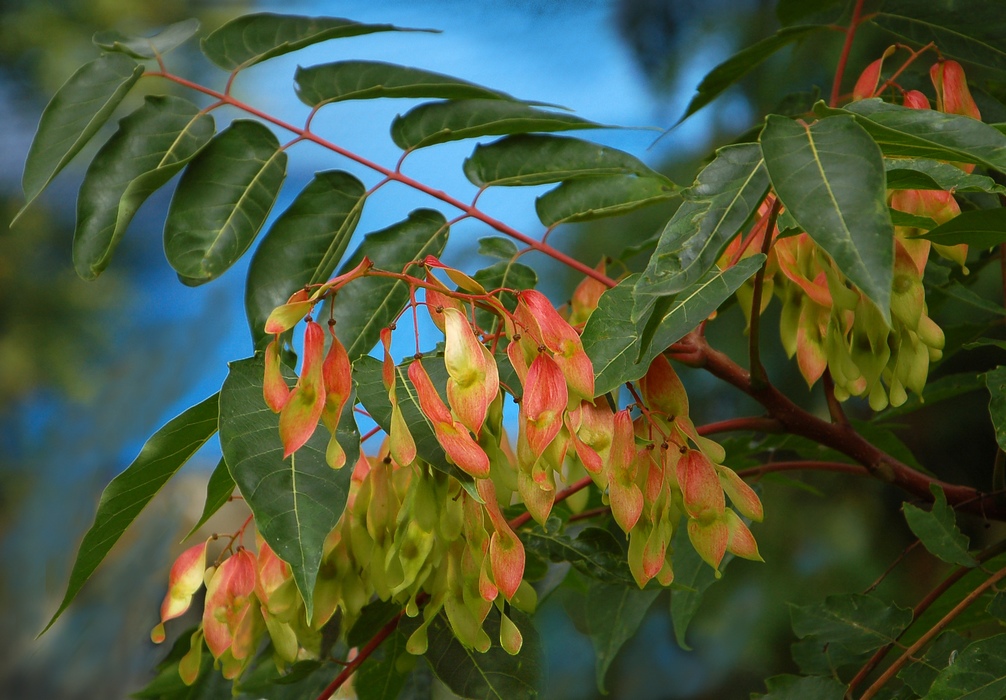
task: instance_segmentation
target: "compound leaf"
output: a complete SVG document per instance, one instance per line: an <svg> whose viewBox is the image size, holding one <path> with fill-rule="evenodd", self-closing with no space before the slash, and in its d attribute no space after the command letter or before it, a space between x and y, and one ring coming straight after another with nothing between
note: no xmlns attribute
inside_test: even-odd
<svg viewBox="0 0 1006 700"><path fill-rule="evenodd" d="M510 95L450 76L421 69L376 61L354 60L323 64L298 69L295 74L297 93L302 102L312 107L318 107L328 103L347 100L389 98L481 99L514 100Z"/></svg>
<svg viewBox="0 0 1006 700"><path fill-rule="evenodd" d="M800 225L832 258L841 271L873 302L886 320L890 324L890 297L893 274L894 232L886 202L885 170L880 150L868 133L851 118L826 118L810 126L770 114L760 138L765 163L775 191L784 205Z"/></svg>
<svg viewBox="0 0 1006 700"><path fill-rule="evenodd" d="M247 317L256 349L263 349L270 337L263 331L265 323L272 310L286 302L293 293L306 285L322 283L330 277L341 260L359 221L366 199L366 189L358 179L346 172L337 170L316 173L313 179L274 223L258 247L251 261L246 282L245 303Z"/></svg>
<svg viewBox="0 0 1006 700"><path fill-rule="evenodd" d="M245 253L258 233L276 200L286 174L286 155L272 131L258 121L236 120L205 147L186 170L171 201L164 228L164 248L167 259L184 283L195 286L217 278Z"/></svg>
<svg viewBox="0 0 1006 700"><path fill-rule="evenodd" d="M69 605L85 583L121 536L142 510L165 484L217 430L218 418L218 395L214 394L168 422L147 441L134 461L105 488L98 505L94 522L83 538L74 563L63 599L45 629L49 628Z"/></svg>
<svg viewBox="0 0 1006 700"><path fill-rule="evenodd" d="M73 242L73 260L78 275L85 279L94 279L105 269L136 211L151 194L165 184L207 144L214 131L214 120L185 99L169 96L148 96L142 106L120 121L118 130L98 152L89 167L80 188L77 205L77 220Z"/></svg>
<svg viewBox="0 0 1006 700"><path fill-rule="evenodd" d="M82 66L58 90L44 109L26 159L22 180L25 203L16 216L16 220L105 123L144 71L144 67L122 54L106 54Z"/></svg>
<svg viewBox="0 0 1006 700"><path fill-rule="evenodd" d="M360 439L351 410L345 410L338 428L338 439L347 455L347 467L334 471L324 459L330 435L320 426L304 446L284 460L279 430L279 415L272 412L263 399L264 360L259 356L231 363L220 397L220 436L224 459L234 480L255 517L256 526L275 553L289 564L310 620L313 610L313 594L325 540L341 516L347 499L352 468L359 456ZM292 380L292 372L284 367L288 380Z"/></svg>
<svg viewBox="0 0 1006 700"><path fill-rule="evenodd" d="M212 62L224 69L233 71L328 40L363 35L378 32L401 31L431 31L400 28L389 24L367 24L339 18L318 18L268 13L258 13L242 16L223 25L201 41L201 50Z"/></svg>
<svg viewBox="0 0 1006 700"><path fill-rule="evenodd" d="M522 103L497 100L474 99L424 103L395 118L391 127L391 136L395 143L405 151L451 141L490 135L501 135L534 132L547 132L603 128L603 126L576 116L539 109Z"/></svg>

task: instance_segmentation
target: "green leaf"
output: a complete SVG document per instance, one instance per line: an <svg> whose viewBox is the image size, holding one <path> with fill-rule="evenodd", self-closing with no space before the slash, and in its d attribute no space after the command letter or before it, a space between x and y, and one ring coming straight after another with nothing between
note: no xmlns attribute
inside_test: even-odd
<svg viewBox="0 0 1006 700"><path fill-rule="evenodd" d="M826 107L823 102L815 106L815 111L820 114L852 115L881 148L885 156L922 158L978 164L996 170L1006 170L1006 136L995 128L969 117L928 110L918 110L883 102L879 97L853 102L838 110Z"/></svg>
<svg viewBox="0 0 1006 700"><path fill-rule="evenodd" d="M500 612L493 606L482 627L492 642L491 648L485 653L466 648L456 638L444 613L439 613L429 626L428 633L429 646L425 656L435 674L452 692L461 697L491 700L516 700L537 697L544 680L544 661L541 641L529 617L512 607L507 615L517 626L523 638L523 645L519 654L511 656L499 646Z"/></svg>
<svg viewBox="0 0 1006 700"><path fill-rule="evenodd" d="M695 283L675 296L662 297L655 303L648 296L648 306L643 313L635 307L641 301L634 298L634 286L639 278L636 274L628 277L602 295L598 307L590 317L581 336L584 349L591 360L595 371L595 390L597 397L618 388L625 382L640 378L646 373L653 358L696 327L714 311L749 278L754 274L764 261L764 255L758 254L742 260L736 265L724 271L709 271ZM639 321L633 321L632 316L639 316Z"/></svg>
<svg viewBox="0 0 1006 700"><path fill-rule="evenodd" d="M119 52L138 59L152 59L164 55L188 40L198 31L200 24L198 20L191 18L170 25L152 36L128 36L114 30L99 32L94 35L92 40L95 45L107 51Z"/></svg>
<svg viewBox="0 0 1006 700"><path fill-rule="evenodd" d="M359 617L347 633L347 644L351 647L360 647L364 645L380 631L383 627L402 614L402 606L391 601L382 601L378 599L364 606Z"/></svg>
<svg viewBox="0 0 1006 700"><path fill-rule="evenodd" d="M873 23L919 47L933 41L944 56L1006 73L1006 51L1003 47L1002 37L1006 31L1006 18L1003 14L1002 3L995 0L942 0L938 2L917 2L913 0L886 0L880 11L871 18Z"/></svg>
<svg viewBox="0 0 1006 700"><path fill-rule="evenodd" d="M73 243L73 260L78 275L84 279L94 279L105 269L135 213L146 199L180 170L210 139L214 130L213 118L201 113L195 105L181 98L166 96L148 96L142 106L120 121L118 130L98 152L87 170L81 186L77 204L77 220Z"/></svg>
<svg viewBox="0 0 1006 700"><path fill-rule="evenodd" d="M305 605L309 622L313 612L313 593L325 540L342 514L347 499L352 466L333 471L324 459L330 435L320 426L303 447L284 460L279 431L279 417L266 406L262 394L264 362L260 356L230 363L230 370L220 394L220 437L224 458L232 476L254 516L258 530L278 556L289 564ZM347 465L357 462L360 447L359 436L351 410L345 410L338 428L338 439L347 455ZM292 378L292 372L284 367L288 380Z"/></svg>
<svg viewBox="0 0 1006 700"><path fill-rule="evenodd" d="M213 63L227 70L236 70L328 40L363 35L378 32L401 31L432 31L428 30L399 28L388 24L365 24L345 19L324 17L318 18L267 13L257 13L240 17L225 24L201 41L201 50Z"/></svg>
<svg viewBox="0 0 1006 700"><path fill-rule="evenodd" d="M943 224L920 236L933 242L944 245L956 245L962 243L981 249L986 249L1006 242L1006 208L994 208L965 211Z"/></svg>
<svg viewBox="0 0 1006 700"><path fill-rule="evenodd" d="M939 485L933 484L930 488L934 496L934 502L931 511L925 511L907 502L903 506L904 514L909 527L930 553L942 560L952 564L971 567L976 566L978 562L968 553L969 540L957 527L954 511L947 504L946 496Z"/></svg>
<svg viewBox="0 0 1006 700"><path fill-rule="evenodd" d="M969 288L955 280L946 286L939 288L939 291L949 297L973 307L989 313L1001 316L1006 315L1006 309L1000 304L991 301L981 296Z"/></svg>
<svg viewBox="0 0 1006 700"><path fill-rule="evenodd" d="M164 249L168 261L185 284L196 286L217 278L245 253L258 233L276 200L285 177L287 157L273 132L257 121L236 120L203 149L186 170L171 201L164 227Z"/></svg>
<svg viewBox="0 0 1006 700"><path fill-rule="evenodd" d="M187 540L194 534L224 505L230 500L236 485L227 467L225 460L222 457L211 474L207 484L207 492L203 511L198 521L190 530L183 540Z"/></svg>
<svg viewBox="0 0 1006 700"><path fill-rule="evenodd" d="M993 423L996 439L1000 449L1006 450L1006 366L1000 366L984 374L986 385L990 394L989 412Z"/></svg>
<svg viewBox="0 0 1006 700"><path fill-rule="evenodd" d="M890 207L889 212L892 225L902 227L929 230L934 228L938 225L932 218L910 214Z"/></svg>
<svg viewBox="0 0 1006 700"><path fill-rule="evenodd" d="M592 176L635 175L659 178L663 177L632 155L618 150L575 138L536 134L519 134L505 137L489 144L479 144L464 162L464 172L470 182L479 187L498 186L523 186L553 183L574 178Z"/></svg>
<svg viewBox="0 0 1006 700"><path fill-rule="evenodd" d="M632 174L583 178L566 181L536 199L535 206L540 221L549 228L562 223L582 222L610 216L620 215L667 200L678 194L678 188L663 177L639 177Z"/></svg>
<svg viewBox="0 0 1006 700"><path fill-rule="evenodd" d="M438 441L428 418L422 412L415 389L407 375L407 369L412 360L397 366L396 397L404 419L415 442L418 456L435 468L457 478L463 484L470 485L474 482L471 477L449 461ZM390 435L392 417L390 401L382 380L382 363L374 358L363 355L354 362L353 374L357 387L357 395L360 402L380 428ZM435 356L424 356L423 365L444 400L448 375L443 359Z"/></svg>
<svg viewBox="0 0 1006 700"><path fill-rule="evenodd" d="M756 143L720 148L715 159L699 173L695 183L683 192L684 202L668 222L660 236L657 247L635 287L635 295L663 295L676 293L694 283L713 266L727 244L748 221L767 193L769 183L760 148Z"/></svg>
<svg viewBox="0 0 1006 700"><path fill-rule="evenodd" d="M671 594L670 612L676 641L683 650L690 650L686 640L686 633L691 621L697 613L707 589L717 581L715 570L703 561L690 543L686 527L679 527L675 533L671 544L674 554L674 581L675 587ZM733 558L732 553L726 553L719 566L721 574Z"/></svg>
<svg viewBox="0 0 1006 700"><path fill-rule="evenodd" d="M346 172L337 170L316 173L313 179L274 223L258 247L251 261L246 283L245 304L247 317L256 349L263 349L270 338L264 331L264 325L270 313L278 306L287 302L292 293L305 286L324 282L330 277L343 256L359 221L366 199L366 189L358 179Z"/></svg>
<svg viewBox="0 0 1006 700"><path fill-rule="evenodd" d="M393 322L409 300L408 284L395 279L368 277L356 280L338 292L333 303L334 317L337 321L336 332L346 348L351 362L368 352L379 342L381 329ZM448 225L442 214L434 210L418 209L410 213L407 219L382 230L368 234L362 243L341 269L340 273L353 269L367 256L377 269L400 272L412 261L421 261L428 255L440 256L448 240Z"/></svg>
<svg viewBox="0 0 1006 700"><path fill-rule="evenodd" d="M1006 194L1006 187L998 184L990 177L966 172L949 163L923 158L886 158L884 162L887 173L887 189L945 190L960 193L970 193L979 192L995 194Z"/></svg>
<svg viewBox="0 0 1006 700"><path fill-rule="evenodd" d="M559 532L560 522L549 518L547 530L536 524L529 528L523 528L518 533L527 548L554 563L567 562L590 579L619 587L637 586L626 561L626 550L609 531L596 527L588 527L581 531L573 538Z"/></svg>
<svg viewBox="0 0 1006 700"><path fill-rule="evenodd" d="M308 106L317 107L328 103L347 100L385 98L417 98L515 100L512 96L455 77L420 69L383 62L356 60L324 64L297 69L295 76L298 97Z"/></svg>
<svg viewBox="0 0 1006 700"><path fill-rule="evenodd" d="M869 652L894 641L898 636L912 621L912 611L898 607L873 596L858 594L831 595L823 603L803 606L791 605L792 624L795 634L801 638L813 636L825 642L842 644L853 653Z"/></svg>
<svg viewBox="0 0 1006 700"><path fill-rule="evenodd" d="M1006 634L1000 634L972 643L960 652L952 663L937 676L925 700L958 700L964 698L968 700L999 700L1006 695Z"/></svg>
<svg viewBox="0 0 1006 700"><path fill-rule="evenodd" d="M977 349L983 347L997 347L1006 351L1006 340L1001 340L989 338L981 338L973 342L964 343L962 347L967 350Z"/></svg>
<svg viewBox="0 0 1006 700"><path fill-rule="evenodd" d="M496 263L475 273L472 277L488 291L502 288L517 289L533 289L539 280L535 269L518 262L508 259ZM482 328L495 331L499 320L495 314L486 310L476 308L476 321ZM516 307L516 297L510 293L502 293L499 298L508 310L513 311Z"/></svg>
<svg viewBox="0 0 1006 700"><path fill-rule="evenodd" d="M951 661L955 661L959 652L968 644L968 640L956 632L948 632L940 635L927 651L922 659L907 665L898 673L898 677L902 679L918 696L925 696L929 691L933 682L942 670L948 667Z"/></svg>
<svg viewBox="0 0 1006 700"><path fill-rule="evenodd" d="M760 138L766 166L774 188L781 201L812 239L828 253L842 272L877 306L886 321L890 324L890 298L893 275L894 233L886 201L885 174L881 152L868 133L851 118L843 117L828 118L809 126L770 114Z"/></svg>
<svg viewBox="0 0 1006 700"><path fill-rule="evenodd" d="M767 694L751 695L760 700L842 700L845 695L846 687L833 678L818 677L800 677L789 675L781 675L766 679Z"/></svg>
<svg viewBox="0 0 1006 700"><path fill-rule="evenodd" d="M483 256L494 257L507 261L515 257L518 253L518 248L512 239L500 237L485 237L479 239L479 244L478 253Z"/></svg>
<svg viewBox="0 0 1006 700"><path fill-rule="evenodd" d="M87 143L107 120L144 71L144 67L120 53L101 56L79 68L55 94L44 109L26 159L22 180L25 203L14 218L12 225L57 175Z"/></svg>
<svg viewBox="0 0 1006 700"><path fill-rule="evenodd" d="M356 672L353 687L359 700L397 700L407 680L407 674L400 670L400 656L414 664L415 657L410 656L406 650L408 638L400 629L396 629L381 645L377 653L368 657Z"/></svg>
<svg viewBox="0 0 1006 700"><path fill-rule="evenodd" d="M689 103L683 116L679 119L678 124L711 102L728 88L781 49L795 42L827 28L822 25L799 25L780 29L774 34L744 49L718 65L704 77L697 88L696 94Z"/></svg>
<svg viewBox="0 0 1006 700"><path fill-rule="evenodd" d="M832 642L825 642L814 636L810 636L791 645L791 656L804 675L827 676L834 676L838 670L854 665L861 667L870 653L853 653L840 644Z"/></svg>
<svg viewBox="0 0 1006 700"><path fill-rule="evenodd" d="M599 691L606 694L605 679L608 669L625 642L633 637L653 602L660 593L660 589L640 590L636 586L616 585L595 582L588 588L586 605L590 613L587 618L590 638L596 654L596 680Z"/></svg>
<svg viewBox="0 0 1006 700"><path fill-rule="evenodd" d="M671 345L685 336L721 306L736 290L756 273L764 264L765 256L759 253L745 258L725 270L714 269L706 273L695 283L673 297L659 297L652 313L642 328L638 355L636 361L642 364L644 373L653 359Z"/></svg>
<svg viewBox="0 0 1006 700"><path fill-rule="evenodd" d="M391 127L391 136L395 143L405 151L451 141L490 135L499 135L534 132L547 132L604 128L604 126L572 115L538 109L522 103L480 99L424 103L395 118Z"/></svg>
<svg viewBox="0 0 1006 700"><path fill-rule="evenodd" d="M63 612L124 532L161 488L217 430L218 406L218 395L215 394L168 422L147 441L134 461L105 488L99 501L93 524L84 536L77 554L62 601L43 631L47 630Z"/></svg>

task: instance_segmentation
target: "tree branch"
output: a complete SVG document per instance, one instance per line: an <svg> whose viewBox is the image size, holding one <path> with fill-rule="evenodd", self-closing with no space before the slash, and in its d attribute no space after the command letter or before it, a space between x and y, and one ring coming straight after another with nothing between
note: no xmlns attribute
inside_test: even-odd
<svg viewBox="0 0 1006 700"><path fill-rule="evenodd" d="M702 368L752 397L766 408L770 417L778 421L784 431L805 437L843 453L865 467L872 476L894 485L926 501L932 501L931 484L939 484L944 491L949 504L958 509L996 520L1006 520L1006 510L995 497L972 488L935 479L916 470L873 445L849 426L824 421L801 408L771 385L755 388L752 384L750 374L723 353L711 347L703 336L693 332L677 343L671 353L671 357L690 366Z"/></svg>

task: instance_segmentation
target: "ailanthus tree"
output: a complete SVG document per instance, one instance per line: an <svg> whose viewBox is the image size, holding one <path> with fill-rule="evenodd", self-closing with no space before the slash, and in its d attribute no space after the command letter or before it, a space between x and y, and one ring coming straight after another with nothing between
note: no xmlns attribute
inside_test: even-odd
<svg viewBox="0 0 1006 700"><path fill-rule="evenodd" d="M420 657L460 697L525 697L542 690L541 648L533 617L546 573L571 564L564 584L644 597L670 586L675 628L686 628L699 598L733 556L762 561L756 537L766 512L752 483L769 472L815 470L874 477L928 506L904 505L906 522L930 555L958 567L911 611L871 592L847 592L792 612L802 673L767 680L769 698L1000 697L1006 692L1006 636L995 629L1004 612L997 585L1006 575L1003 540L972 552L955 516L1004 520L1002 448L1006 448L1006 368L928 380L934 367L963 347L1002 347L1003 306L976 293L975 282L1005 273L1006 131L986 122L968 79L982 77L981 97L994 107L1003 93L993 78L1006 70L1001 3L779 2L780 31L721 64L702 81L688 117L782 47L836 30L844 36L830 97L785 114L767 114L745 137L714 152L689 186L680 186L631 155L569 134L600 126L576 115L422 68L347 60L297 69L296 96L313 110L304 124L289 124L236 97L230 87L260 63L315 43L402 28L337 19L256 14L237 18L200 39L204 56L230 74L225 91L210 89L171 71L169 52L198 33L196 22L177 23L150 37L98 34L99 57L81 67L53 97L40 122L22 177L27 207L112 115L132 86L155 77L188 89L203 106L177 96L148 95L95 154L81 184L72 259L81 278L94 279L108 266L138 207L181 172L164 222L164 254L184 285L215 280L254 246L283 185L290 146L308 141L373 172L368 182L337 168L317 173L255 245L245 283L250 357L233 361L221 390L165 425L106 490L80 549L58 617L138 513L199 447L218 434L224 458L210 480L203 520L238 496L250 511L242 528L192 545L173 564L154 642L197 602L200 622L181 636L143 697L183 698L195 692L326 698L349 683L362 698L396 698ZM982 489L936 478L845 415L847 401L864 403L880 421L981 387L1001 450ZM670 200L679 206L646 246L646 267L632 273L614 249L600 261L579 261L546 242L555 227L616 216ZM313 115L342 101L376 98L426 99L392 121L390 134L403 153L397 165L374 163L312 128ZM461 168L479 193L467 202L403 173L403 162L418 149L477 138ZM678 368L699 368L761 405L762 414L697 425ZM544 234L522 232L478 208L487 188L555 185L534 201ZM397 212L351 251L349 243L373 192L395 184L425 193L436 207ZM775 386L761 359L762 347L777 341L792 360L789 369L826 398L827 417L808 411ZM478 249L499 261L475 272L442 263L453 225L468 218L496 230ZM536 271L520 259L529 250L547 255L582 276L568 304L558 304L535 289ZM744 366L714 346L706 333L735 302L743 312L748 351ZM931 303L950 295L986 314L971 338L946 332ZM849 51L866 24L890 33L892 44L870 63L852 70ZM599 632L607 652L616 651L640 623L637 615ZM219 130L214 114L225 105L245 113ZM778 298L778 342L762 315ZM727 449L716 439L727 432L746 435ZM597 676L602 691L610 653L604 654Z"/></svg>

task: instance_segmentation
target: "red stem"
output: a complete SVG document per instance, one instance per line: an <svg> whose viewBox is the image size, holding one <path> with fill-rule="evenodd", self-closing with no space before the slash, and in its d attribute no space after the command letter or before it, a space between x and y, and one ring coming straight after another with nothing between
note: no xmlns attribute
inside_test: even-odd
<svg viewBox="0 0 1006 700"><path fill-rule="evenodd" d="M782 426L775 418L765 417L741 417L697 426L696 430L701 437L719 433L739 431L747 431L767 433L777 433L782 432Z"/></svg>
<svg viewBox="0 0 1006 700"><path fill-rule="evenodd" d="M569 267L610 287L614 287L616 282L593 268L546 244L526 235L469 204L463 202L442 191L428 186L395 170L390 169L318 136L309 130L301 128L270 115L228 95L167 72L162 71L145 74L150 77L161 77L217 99L220 103L232 106L290 132L305 140L310 141L379 173L389 180L396 181L439 200L478 220Z"/></svg>
<svg viewBox="0 0 1006 700"><path fill-rule="evenodd" d="M861 14L864 3L864 0L857 0L855 4L849 26L846 30L846 36L837 66L829 103L831 107L836 107L839 101L841 92L841 84L847 64L853 41L861 20Z"/></svg>
<svg viewBox="0 0 1006 700"><path fill-rule="evenodd" d="M970 593L965 598L913 644L905 650L903 654L888 667L884 672L861 696L859 700L868 700L874 697L887 682L892 679L903 666L923 647L973 603L989 588L993 586L999 581L1006 577L1006 568L1001 568Z"/></svg>
<svg viewBox="0 0 1006 700"><path fill-rule="evenodd" d="M893 484L922 499L932 501L930 486L934 484L940 485L952 506L987 518L1006 520L1006 510L994 495L984 493L972 488L935 479L914 469L875 446L856 432L851 426L825 421L803 410L772 385L753 387L749 372L739 366L723 353L711 347L703 336L693 331L672 348L671 357L691 366L702 368L737 388L763 405L784 431L805 437L847 455L863 466L872 476Z"/></svg>
<svg viewBox="0 0 1006 700"><path fill-rule="evenodd" d="M349 678L356 670L383 642L389 636L396 630L401 619L405 615L403 610L377 632L358 653L354 659L349 662L335 679L322 691L316 700L328 700Z"/></svg>

